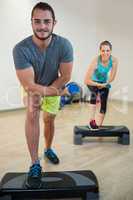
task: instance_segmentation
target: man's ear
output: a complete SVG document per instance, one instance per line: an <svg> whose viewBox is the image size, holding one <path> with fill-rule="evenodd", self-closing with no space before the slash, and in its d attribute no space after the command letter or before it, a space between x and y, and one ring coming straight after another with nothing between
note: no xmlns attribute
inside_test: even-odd
<svg viewBox="0 0 133 200"><path fill-rule="evenodd" d="M54 23L55 26L57 24L57 20L55 20Z"/></svg>

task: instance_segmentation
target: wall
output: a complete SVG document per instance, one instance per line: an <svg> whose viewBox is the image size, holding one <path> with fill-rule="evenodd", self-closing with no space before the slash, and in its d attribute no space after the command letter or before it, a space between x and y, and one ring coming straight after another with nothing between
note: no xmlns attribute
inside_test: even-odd
<svg viewBox="0 0 133 200"><path fill-rule="evenodd" d="M133 101L133 92L132 88L133 78L132 77L133 71L133 28L132 24L133 14L132 10L133 6L133 1L131 0L123 1L119 0L115 1L115 0L108 1L104 0L99 0L101 1L97 1L96 27L97 27L96 31L96 35L98 40L101 41L106 39L111 41L113 45L113 55L117 57L119 61L118 71L116 79L113 84L111 95L112 100L113 99L117 99L127 101Z"/></svg>

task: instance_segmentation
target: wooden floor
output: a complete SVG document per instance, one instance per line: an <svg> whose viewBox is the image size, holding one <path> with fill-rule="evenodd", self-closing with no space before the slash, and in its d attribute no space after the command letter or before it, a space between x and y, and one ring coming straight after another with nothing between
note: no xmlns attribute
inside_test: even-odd
<svg viewBox="0 0 133 200"><path fill-rule="evenodd" d="M56 166L49 163L43 159L43 148L44 144L43 133L43 124L41 119L41 132L39 152L40 152L41 163L44 171L78 170L92 170L96 175L98 179L100 190L100 200L133 200L133 137L132 133L133 127L133 104L125 104L117 102L109 102L108 113L105 120L105 124L112 125L126 125L130 130L130 136L131 145L122 145L118 144L115 138L104 138L101 140L98 138L88 138L84 139L83 145L73 145L73 129L74 125L86 125L88 121L89 115L89 111L88 104L81 103L69 105L65 106L59 113L56 119L56 132L53 145L60 158L60 164ZM27 171L30 163L30 158L27 149L24 132L24 127L25 113L25 110L15 111L10 112L0 113L0 178L7 172L11 171L16 172L20 172Z"/></svg>

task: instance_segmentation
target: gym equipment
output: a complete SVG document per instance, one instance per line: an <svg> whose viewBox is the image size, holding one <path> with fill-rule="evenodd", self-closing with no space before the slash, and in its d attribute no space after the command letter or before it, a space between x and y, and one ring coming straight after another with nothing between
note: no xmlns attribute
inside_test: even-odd
<svg viewBox="0 0 133 200"><path fill-rule="evenodd" d="M74 102L78 102L82 100L82 89L80 85L79 85L75 82L70 82L66 85L65 86L68 90L70 94L69 96L61 96L61 107L62 107L66 104L70 104Z"/></svg>
<svg viewBox="0 0 133 200"><path fill-rule="evenodd" d="M82 89L80 85L75 82L71 82L69 83L65 86L69 89L68 90L72 97L72 102L75 102L76 100L76 102L81 100L82 96Z"/></svg>
<svg viewBox="0 0 133 200"><path fill-rule="evenodd" d="M121 144L125 145L129 145L130 141L129 133L129 129L125 126L103 126L101 127L97 130L92 130L87 126L75 126L74 129L74 144L79 145L83 144L82 143L82 138L85 137L118 137L118 143Z"/></svg>
<svg viewBox="0 0 133 200"><path fill-rule="evenodd" d="M42 187L39 189L25 189L24 184L27 174L28 173L7 173L3 178L0 185L0 199L3 200L25 200L23 199L30 200L35 199L56 198L64 198L81 197L82 199L89 200L98 200L99 198L99 190L97 178L93 172L88 170L84 170L86 171L73 171L51 172L46 172L42 173Z"/></svg>

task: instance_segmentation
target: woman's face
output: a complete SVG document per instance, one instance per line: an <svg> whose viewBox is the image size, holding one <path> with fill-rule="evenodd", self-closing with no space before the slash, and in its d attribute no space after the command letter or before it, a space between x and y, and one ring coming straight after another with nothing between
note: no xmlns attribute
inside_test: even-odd
<svg viewBox="0 0 133 200"><path fill-rule="evenodd" d="M103 61L105 61L109 59L111 54L111 50L109 46L107 45L102 45L100 50L100 54Z"/></svg>

